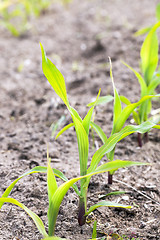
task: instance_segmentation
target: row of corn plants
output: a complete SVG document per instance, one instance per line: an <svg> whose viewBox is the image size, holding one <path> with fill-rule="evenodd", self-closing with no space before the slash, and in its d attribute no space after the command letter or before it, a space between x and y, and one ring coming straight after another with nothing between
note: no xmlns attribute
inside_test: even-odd
<svg viewBox="0 0 160 240"><path fill-rule="evenodd" d="M51 4L57 2L55 1L65 4L70 2L70 0L59 0L61 1L53 0L0 0L0 25L2 26L10 32L13 36L18 37L22 36L24 34L31 28L30 19L34 17L39 17L41 13L43 13L48 9Z"/></svg>
<svg viewBox="0 0 160 240"><path fill-rule="evenodd" d="M109 58L110 64L110 74L112 82L114 95L112 96L100 97L100 89L95 102L88 104L89 109L85 117L82 119L78 112L71 105L68 98L65 81L61 73L51 61L47 57L42 44L40 44L42 53L42 68L45 76L56 93L61 99L65 105L72 119L72 122L66 126L57 134L56 139L61 136L64 132L70 128L74 128L76 133L78 147L79 161L79 176L70 180L59 170L51 167L51 160L49 156L49 151L47 151L47 166L38 166L25 173L15 180L4 192L0 199L0 209L4 203L11 203L20 207L30 216L37 227L42 236L42 239L62 239L55 236L55 227L58 214L61 203L69 188L73 188L79 200L77 220L80 226L84 225L86 222L86 217L97 208L102 207L132 208L129 206L108 201L101 201L88 208L87 203L87 197L88 187L92 176L108 172L108 183L112 185L112 179L115 172L119 169L126 167L148 165L148 163L137 162L133 161L127 161L114 158L115 149L118 142L133 133L144 134L148 133L153 128L160 128L158 124L159 120L148 117L151 110L151 100L160 98L160 94L156 94L155 91L160 82L159 71L156 72L158 61L158 45L157 30L160 26L160 22L157 22L150 30L142 45L141 52L141 64L143 76L125 63L135 74L141 86L141 96L139 101L135 103L131 103L131 101L124 96L119 95L114 83L111 60ZM19 180L27 176L36 173L42 173L46 174L49 206L48 207L48 232L45 228L46 223L44 224L38 215L33 212L24 205L15 199L9 196L12 190ZM95 107L105 102L109 102L113 100L114 101L113 112L113 127L109 137L104 133L101 127L92 121ZM90 162L88 157L89 153L89 133L91 128L94 129L102 141L101 147L94 153ZM134 125L126 125L125 123L131 114L132 114L136 124ZM106 163L101 163L102 156L107 156L108 162ZM62 178L63 182L59 187L56 178ZM122 109L122 102L127 105ZM80 188L76 183L80 180ZM94 233L91 239L96 239Z"/></svg>

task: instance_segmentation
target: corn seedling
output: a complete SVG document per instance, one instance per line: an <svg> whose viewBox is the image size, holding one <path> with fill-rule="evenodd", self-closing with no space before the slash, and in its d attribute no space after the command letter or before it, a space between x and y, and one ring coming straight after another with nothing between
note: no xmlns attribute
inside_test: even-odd
<svg viewBox="0 0 160 240"><path fill-rule="evenodd" d="M95 124L91 122L92 115L94 110L95 103L93 107L90 108L87 114L83 120L82 120L77 111L70 106L67 94L64 78L60 72L51 61L47 58L43 48L40 43L42 52L42 67L44 74L56 93L62 100L66 106L68 110L71 115L73 122L66 126L58 133L57 138L65 131L74 125L76 131L78 146L79 154L80 172L80 176L83 176L87 174L90 174L96 171L102 170L105 166L109 166L115 168L112 170L107 170L113 173L118 169L124 166L124 167L138 165L142 165L145 163L118 160L109 162L98 166L102 157L106 154L110 154L114 149L118 141L131 134L131 133L138 132L143 133L147 131L155 125L148 121L139 126L135 126L131 125L124 128L120 131L115 133L108 139L102 131L100 127ZM79 208L78 221L80 225L85 224L85 220L86 216L93 211L98 207L105 206L116 206L113 203L104 201L98 203L93 206L87 211L87 193L88 187L90 180L90 176L81 179L80 186L80 192L78 193L79 201ZM88 138L90 125L97 131L102 138L104 143L94 154L91 160L90 166L87 169L88 164L88 160L89 142ZM115 163L117 167L114 167ZM115 114L119 114L119 111L118 112ZM98 102L98 96L97 99ZM115 116L118 117L118 115Z"/></svg>
<svg viewBox="0 0 160 240"><path fill-rule="evenodd" d="M118 92L115 86L112 71L112 66L110 58L110 74L112 82L114 94L113 125L111 134L109 138L108 139L106 135L103 131L98 125L93 122L90 123L91 127L95 130L101 139L104 144L111 140L115 136L120 134L120 136L122 132L127 130L127 131L129 132L116 142L116 143L125 137L135 132L137 132L141 134L145 133L151 129L153 127L160 127L149 121L146 121L141 124L136 126L132 125L129 125L123 128L124 125L129 116L134 112L134 110L144 102L147 102L145 101L154 97L160 97L160 93L159 95L148 95L141 98L139 102L133 103L129 102L127 106L122 109L122 101L124 97L123 98L119 96ZM97 102L93 102L87 105L88 106L98 105L106 102L108 100L106 99L111 99L111 96L105 96L107 97L103 97L99 98ZM116 145L115 143L114 147L107 152L107 159L112 162L114 159L114 154ZM114 173L115 172L109 172L108 175L108 183L112 185L112 177ZM130 129L134 129L130 131L128 131Z"/></svg>
<svg viewBox="0 0 160 240"><path fill-rule="evenodd" d="M124 63L128 68L132 70L139 82L141 89L141 98L140 102L143 98L146 98L146 101L141 103L139 106L139 108L133 111L133 116L134 120L137 124L141 124L143 122L148 120L149 118L148 117L152 109L152 104L151 99L153 98L148 98L149 95L152 95L152 97L155 97L159 95L155 95L155 91L157 87L160 83L160 69L159 67L157 71L158 59L159 61L158 50L159 46L158 45L158 41L157 30L160 26L160 22L157 22L151 29L145 39L142 45L140 54L141 58L141 63L142 75L131 67L125 63ZM141 134L138 134L138 143L141 148L142 144ZM123 97L121 99L125 104L129 104L130 106L130 102L127 98ZM156 123L160 122L159 121L159 117L156 117L152 120ZM148 132L147 134L146 132L144 142L148 141ZM159 126L156 127L159 128Z"/></svg>
<svg viewBox="0 0 160 240"><path fill-rule="evenodd" d="M30 18L34 16L35 17L37 17L49 7L52 3L56 1L57 0L5 0L7 1L0 0L0 15L1 19L0 20L0 24L9 31L10 31L12 35L18 37L25 33L31 27L30 24ZM69 0L61 0L62 3L65 4L69 2Z"/></svg>
<svg viewBox="0 0 160 240"><path fill-rule="evenodd" d="M114 164L108 163L104 164L99 167L94 171L86 175L74 178L69 180L65 177L63 173L58 170L51 168L50 164L51 158L50 160L48 156L48 166L44 167L38 166L25 173L15 180L5 191L0 199L0 209L4 203L10 203L20 207L31 217L37 228L42 235L44 239L62 239L60 238L53 238L55 234L55 227L58 214L61 203L63 199L70 187L72 187L78 195L81 195L75 183L83 178L87 179L96 174L99 174L111 170L132 165L130 162L117 160L118 161L114 161ZM43 223L41 219L33 212L29 209L23 204L17 201L16 199L8 197L16 183L24 177L34 173L47 173L47 184L49 204L48 213L48 234L46 231ZM85 214L86 216L97 208L103 206L117 207L128 208L132 207L116 203L101 201L101 202L91 207ZM57 182L55 176L60 178L65 182L58 187ZM139 163L135 163L135 165L142 165Z"/></svg>

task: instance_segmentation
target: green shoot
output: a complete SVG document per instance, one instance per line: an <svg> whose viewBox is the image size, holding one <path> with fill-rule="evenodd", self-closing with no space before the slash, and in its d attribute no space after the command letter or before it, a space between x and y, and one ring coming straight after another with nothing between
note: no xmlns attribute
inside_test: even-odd
<svg viewBox="0 0 160 240"><path fill-rule="evenodd" d="M97 228L96 230L97 226L97 221L94 221L93 229L92 238L93 239L95 239L97 236Z"/></svg>
<svg viewBox="0 0 160 240"><path fill-rule="evenodd" d="M57 0L10 0L4 1L0 0L0 24L10 32L13 36L18 37L25 33L25 32L31 28L30 21L31 16L38 17L39 17L41 13L46 11L46 10L50 5L56 1ZM62 2L64 4L69 3L70 0L61 0L58 2Z"/></svg>
<svg viewBox="0 0 160 240"><path fill-rule="evenodd" d="M135 109L143 103L150 99L154 97L160 97L160 93L159 95L151 95L143 96L139 101L135 103L131 103L128 99L124 97L120 97L114 83L111 60L109 58L110 64L110 74L112 82L114 94L114 99L113 120L113 125L111 134L109 138L107 140L107 137L103 131L99 126L92 122L91 121L91 126L97 133L101 139L104 145L110 140L113 144L112 139L122 134L123 132L127 131L128 133L124 135L121 139L117 139L116 143L111 146L114 146L105 153L107 153L107 157L109 161L113 161L114 159L114 154L117 141L118 142L125 137L135 132L139 133L140 134L146 133L148 131L152 128L155 126L155 123L149 122L151 121L146 121L144 124L139 122L136 123L141 125L137 126L131 125L124 127L124 125L128 118L131 114L132 112L135 116ZM112 184L114 172L109 172L108 175L108 184ZM126 107L122 108L122 101L124 101L127 105ZM93 106L93 103L90 103L89 106ZM145 126L149 127L148 128L148 129L143 127ZM133 131L128 130L133 128ZM101 99L100 104L103 102ZM92 166L92 161L91 164Z"/></svg>
<svg viewBox="0 0 160 240"><path fill-rule="evenodd" d="M140 102L145 96L147 101L143 101L135 111L134 109L133 115L134 121L138 124L148 120L149 119L148 117L152 109L152 98L155 97L159 97L159 95L155 95L155 91L157 87L160 83L160 79L159 68L156 71L157 67L159 58L158 53L158 41L157 30L160 26L160 22L158 22L151 28L142 45L140 54L141 58L141 67L142 75L140 74L131 67L125 63L124 63L135 75L138 80L139 83L141 88L141 98ZM141 148L142 145L142 141L140 133L138 136L138 143ZM148 132L147 134L146 132L144 141L147 142L148 138ZM128 104L124 98L123 102L127 104L128 106ZM156 125L159 121L155 121ZM153 97L148 97L148 96L152 96Z"/></svg>
<svg viewBox="0 0 160 240"><path fill-rule="evenodd" d="M63 174L62 174L58 171L52 169L50 165L50 161L51 161L48 156L48 164L47 168L45 167L36 167L29 171L24 174L13 182L6 190L0 199L0 208L2 207L4 203L11 203L18 206L24 210L32 219L37 227L37 228L42 235L44 239L48 239L48 237L50 237L54 236L55 232L55 227L58 214L61 203L63 199L70 187L73 187L73 183L74 184L78 181L84 178L88 179L89 178L90 179L92 175L103 173L110 170L114 170L123 167L131 166L131 162L127 161L119 161L121 160L114 161L114 164L108 163L102 165L95 170L86 175L78 177L75 178L70 180L66 180L63 184L58 187L56 182L55 175L62 178ZM49 230L48 235L45 229L44 225L41 219L35 213L30 210L24 205L16 200L8 197L10 193L15 185L21 178L33 173L45 173L47 172L48 197L49 201L48 216L48 223L49 227L48 228ZM91 207L89 210L84 213L85 215L86 216L93 211L99 207L104 206L114 207L131 208L132 207L128 206L111 202L103 201L102 201L97 204ZM134 165L141 164L135 162ZM64 180L66 178L64 177L63 177Z"/></svg>
<svg viewBox="0 0 160 240"><path fill-rule="evenodd" d="M106 153L109 157L109 154L114 151L114 149L118 141L131 134L131 133L138 132L143 133L147 131L155 125L150 122L146 122L139 126L133 126L131 125L124 128L118 132L113 132L110 138L107 138L103 132L100 127L99 127L91 121L94 108L97 103L100 91L95 102L88 112L84 119L82 120L77 111L71 107L68 98L64 79L62 75L52 62L46 57L44 50L42 44L41 46L42 55L42 67L44 74L57 94L62 100L65 104L68 110L71 115L73 122L60 131L58 136L70 127L74 126L76 131L78 146L79 154L80 172L80 176L82 176L80 184L79 205L78 221L80 225L85 224L86 215L97 208L101 206L109 206L128 207L126 206L119 205L105 201L99 203L93 206L87 212L87 195L88 187L91 177L83 177L87 174L94 174L98 171L106 171L106 166L108 171L113 174L117 169L124 167L138 165L144 165L144 163L118 160L108 162L108 163L98 166L102 158ZM89 129L91 125L94 128L99 132L104 141L104 145L96 151L91 160L91 165L87 168L88 164L89 139ZM116 105L115 108L118 113L116 113L114 118L115 124L119 118L118 114L120 112ZM114 87L117 98L119 98L115 88ZM120 100L117 100L116 103L118 105ZM126 115L130 113L127 112ZM107 168L109 167L112 169Z"/></svg>

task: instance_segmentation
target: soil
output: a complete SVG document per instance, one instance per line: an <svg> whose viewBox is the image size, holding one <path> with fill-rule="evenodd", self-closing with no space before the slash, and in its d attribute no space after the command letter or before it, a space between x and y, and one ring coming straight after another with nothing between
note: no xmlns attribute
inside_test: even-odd
<svg viewBox="0 0 160 240"><path fill-rule="evenodd" d="M138 83L134 75L122 64L121 60L125 61L137 70L139 69L139 53L144 36L134 37L134 32L143 27L151 25L155 22L155 7L159 0L143 0L139 1L123 0L86 0L82 1L74 0L66 7L58 3L54 4L43 14L37 19L31 20L32 28L23 37L15 38L0 27L0 130L0 195L20 175L35 166L46 166L46 153L47 145L49 141L49 151L52 158L52 166L62 171L69 178L79 176L79 169L78 152L75 131L69 130L56 140L51 135L51 125L56 123L61 117L66 116L59 129L72 121L66 109L44 77L41 67L41 55L39 41L43 44L48 57L53 61L65 77L69 100L83 118L87 112L87 104L95 98L100 87L102 91L101 95L113 94L111 81L109 74L108 55L112 60L114 77L116 86L120 94L129 97L132 102L138 100L140 91ZM81 228L77 222L77 210L78 200L76 195L71 188L63 201L58 217L56 228L56 235L62 237L73 240L86 240L91 238L93 221L97 220L98 237L110 235L115 232L126 239L136 238L145 240L152 239L160 239L160 149L159 145L160 137L159 131L153 129L149 134L149 141L141 149L137 147L136 135L129 136L117 144L115 159L133 160L152 163L152 166L134 167L120 170L115 173L112 187L107 185L107 174L92 177L88 193L88 207L97 202L100 195L115 191L126 191L126 194L107 197L106 199L133 206L131 210L110 208L99 208L90 216L89 223ZM33 174L21 180L12 191L11 196L20 201L42 218L47 230L47 210L48 206L46 176L45 174ZM42 238L31 219L19 208L5 203L0 214L0 239L7 240L37 240ZM109 137L112 126L112 114L113 104L109 103L96 108L95 122L99 124ZM96 146L102 144L96 136ZM90 159L95 150L90 147ZM160 104L156 101L155 108Z"/></svg>

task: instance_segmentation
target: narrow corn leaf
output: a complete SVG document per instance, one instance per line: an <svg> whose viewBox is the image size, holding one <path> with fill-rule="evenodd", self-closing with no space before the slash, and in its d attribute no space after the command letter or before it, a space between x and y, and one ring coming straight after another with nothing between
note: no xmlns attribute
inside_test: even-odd
<svg viewBox="0 0 160 240"><path fill-rule="evenodd" d="M87 114L83 120L82 124L87 134L88 137L89 134L89 129L91 120L93 113L94 107L92 107L88 112Z"/></svg>
<svg viewBox="0 0 160 240"><path fill-rule="evenodd" d="M120 98L121 102L122 102L127 105L131 104L130 100L126 97L121 95Z"/></svg>
<svg viewBox="0 0 160 240"><path fill-rule="evenodd" d="M152 26L144 28L143 28L135 32L134 35L135 37L146 34L147 33L151 30Z"/></svg>
<svg viewBox="0 0 160 240"><path fill-rule="evenodd" d="M110 75L112 82L114 93L114 106L113 121L113 126L116 124L118 116L121 114L122 110L121 102L120 97L117 90L116 90L113 77L112 70L112 65L111 60L109 57L110 65Z"/></svg>
<svg viewBox="0 0 160 240"><path fill-rule="evenodd" d="M93 122L90 123L91 126L96 132L104 144L107 140L107 137L105 133L103 131L98 125Z"/></svg>
<svg viewBox="0 0 160 240"><path fill-rule="evenodd" d="M155 97L160 97L160 94L156 94L158 95L148 95L141 98L139 102L138 100L138 102L127 105L122 111L118 118L116 123L115 124L113 128L113 132L115 133L121 130L124 124L128 118L135 108L136 108L140 105L147 100L152 98Z"/></svg>
<svg viewBox="0 0 160 240"><path fill-rule="evenodd" d="M142 69L143 74L147 85L148 86L150 82L157 67L158 61L158 39L156 31L160 26L160 22L159 22L155 24L150 31L147 36L143 43L140 54L141 55Z"/></svg>
<svg viewBox="0 0 160 240"><path fill-rule="evenodd" d="M144 133L149 131L155 124L151 122L147 121L137 126L131 125L129 125L125 127L119 132L114 134L109 138L108 138L106 143L100 148L96 151L92 158L90 166L88 169L87 173L89 173L93 171L97 168L98 164L103 156L108 153L112 151L118 142L127 136L135 132Z"/></svg>
<svg viewBox="0 0 160 240"><path fill-rule="evenodd" d="M93 229L92 238L93 239L97 237L97 228L96 230L97 226L97 221L94 221Z"/></svg>
<svg viewBox="0 0 160 240"><path fill-rule="evenodd" d="M158 3L156 7L156 17L159 22L160 20L160 3Z"/></svg>
<svg viewBox="0 0 160 240"><path fill-rule="evenodd" d="M55 133L59 127L65 119L65 117L63 114L61 117L57 122L52 124L51 127L51 135L52 137L55 136Z"/></svg>
<svg viewBox="0 0 160 240"><path fill-rule="evenodd" d="M66 125L63 129L58 132L58 134L57 134L55 139L56 139L67 130L75 125L73 124L75 123L71 123L67 125Z"/></svg>
<svg viewBox="0 0 160 240"><path fill-rule="evenodd" d="M76 119L77 118L82 124L82 120L78 113L74 108L70 106L69 109L71 116L73 115Z"/></svg>
<svg viewBox="0 0 160 240"><path fill-rule="evenodd" d="M41 219L33 212L24 205L16 200L12 198L0 198L0 202L2 206L5 203L11 203L18 206L24 210L32 219L37 227L39 231L43 236L43 237L47 237L48 235L45 230L44 224L43 223Z"/></svg>
<svg viewBox="0 0 160 240"><path fill-rule="evenodd" d="M117 195L124 194L127 192L125 191L114 191L116 192L112 192L102 195L99 196L99 199L102 199L108 196Z"/></svg>
<svg viewBox="0 0 160 240"><path fill-rule="evenodd" d="M51 159L48 159L47 174L47 184L48 192L49 204L53 195L57 189L58 188L55 176L53 171L50 165L50 163Z"/></svg>
<svg viewBox="0 0 160 240"><path fill-rule="evenodd" d="M76 118L73 114L72 117L75 126L77 137L79 153L80 169L80 175L82 176L86 174L87 173L87 169L88 155L89 147L88 136L82 124L79 120L80 119Z"/></svg>
<svg viewBox="0 0 160 240"><path fill-rule="evenodd" d="M48 159L47 174L47 183L48 193L49 201L48 216L48 225L50 226L52 223L51 208L52 208L51 206L52 202L52 198L54 195L54 194L58 188L54 173L53 172L53 171L50 165L50 159Z"/></svg>
<svg viewBox="0 0 160 240"><path fill-rule="evenodd" d="M126 161L118 160L117 158L117 160L103 164L98 167L97 168L94 172L97 173L95 172L103 171L107 168L105 167L109 168L110 167L115 169L113 170L115 170L120 169L119 168L123 168L128 167L135 166L139 165L137 166L146 165L150 165L149 163L139 162L130 161ZM117 169L116 169L116 167L117 167Z"/></svg>
<svg viewBox="0 0 160 240"><path fill-rule="evenodd" d="M5 191L2 196L3 198L8 197L11 192L13 188L20 179L28 175L35 173L47 173L47 167L44 167L38 166L28 171L22 175L13 182L11 184ZM68 180L62 172L56 169L53 169L55 176L59 177L61 179L66 182L67 180L68 182ZM79 197L80 194L78 188L76 184L72 184L74 185L72 186L75 191ZM3 204L4 203L0 203L0 210L1 208Z"/></svg>
<svg viewBox="0 0 160 240"><path fill-rule="evenodd" d="M95 103L91 109L89 110L82 123L84 128L85 128L87 135L89 135L89 131L91 120L93 114L94 108L98 100L101 90L102 89L100 89L97 96Z"/></svg>
<svg viewBox="0 0 160 240"><path fill-rule="evenodd" d="M90 214L92 212L96 209L100 207L111 207L126 208L131 208L133 207L129 206L113 202L107 201L102 201L90 207L89 209L86 213L86 215Z"/></svg>
<svg viewBox="0 0 160 240"><path fill-rule="evenodd" d="M160 129L160 125L156 125L154 126L153 127L153 128Z"/></svg>
<svg viewBox="0 0 160 240"><path fill-rule="evenodd" d="M56 67L46 56L45 52L41 43L40 43L42 54L42 66L43 72L49 82L59 97L60 97L67 107L69 106L69 102L68 101L66 89L65 82L63 76L59 70Z"/></svg>
<svg viewBox="0 0 160 240"><path fill-rule="evenodd" d="M126 66L134 73L138 80L141 87L141 97L145 96L147 93L147 85L145 81L141 75L130 66L126 63L123 61L121 62Z"/></svg>
<svg viewBox="0 0 160 240"><path fill-rule="evenodd" d="M158 76L154 77L156 78L153 78L148 87L148 94L153 94L153 93L156 88L160 83L160 77L158 73Z"/></svg>
<svg viewBox="0 0 160 240"><path fill-rule="evenodd" d="M91 107L95 105L97 106L98 105L105 104L112 101L114 98L113 96L109 95L105 96L99 97L97 101L92 102L87 105L89 107Z"/></svg>

